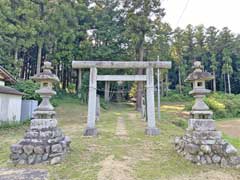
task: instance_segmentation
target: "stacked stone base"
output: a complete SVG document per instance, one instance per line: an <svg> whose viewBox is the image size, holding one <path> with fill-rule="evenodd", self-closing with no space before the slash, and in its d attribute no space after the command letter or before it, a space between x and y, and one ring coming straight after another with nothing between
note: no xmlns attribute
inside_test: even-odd
<svg viewBox="0 0 240 180"><path fill-rule="evenodd" d="M57 120L53 119L35 119L31 121L30 129L26 133L23 139L18 143L11 146L11 153L10 158L14 164L40 164L38 163L55 164L60 163L64 158L69 149L70 143L70 139L62 133L62 132L57 126Z"/></svg>
<svg viewBox="0 0 240 180"><path fill-rule="evenodd" d="M206 130L187 130L187 133L182 137L176 137L175 142L175 147L178 153L184 157L188 160L199 165L212 164L217 164L221 166L222 167L233 167L240 168L240 156L237 155L237 150L229 143L225 141L221 138L221 133L220 131L210 130L212 131Z"/></svg>

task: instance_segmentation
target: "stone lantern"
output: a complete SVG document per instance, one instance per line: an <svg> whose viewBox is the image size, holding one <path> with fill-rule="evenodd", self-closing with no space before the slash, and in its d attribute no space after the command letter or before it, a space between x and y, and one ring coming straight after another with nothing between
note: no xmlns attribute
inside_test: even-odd
<svg viewBox="0 0 240 180"><path fill-rule="evenodd" d="M194 124L198 124L198 128L202 128L209 129L211 125L211 129L215 129L214 122L212 119L212 111L210 111L208 106L205 103L203 99L205 95L211 92L210 90L206 89L205 82L214 78L210 73L206 72L203 71L203 67L199 61L195 61L197 62L194 62L193 71L187 78L186 81L191 82L193 85L193 90L188 93L191 95L195 98L195 103L192 108L192 110L190 113L190 118L188 128L190 129L188 130L196 128Z"/></svg>
<svg viewBox="0 0 240 180"><path fill-rule="evenodd" d="M229 143L222 139L222 133L216 130L215 124L212 118L213 113L205 103L203 99L207 93L208 94L211 91L205 88L205 82L214 78L210 73L204 71L200 61L194 61L193 72L185 79L193 84L193 90L189 93L195 98L195 102L190 113L190 118L188 122L188 127L184 136L180 137L176 137L175 142L175 148L179 154L180 154L188 160L200 165L209 164L218 164L222 167L235 167L240 168L240 158L237 154L237 150Z"/></svg>
<svg viewBox="0 0 240 180"><path fill-rule="evenodd" d="M43 72L39 73L32 77L33 80L40 83L40 89L35 92L41 95L42 100L40 104L36 110L35 110L33 119L31 121L30 127L27 131L23 139L18 143L11 146L11 153L10 158L14 164L32 164L45 163L56 164L61 162L64 158L69 148L70 143L70 139L62 133L61 129L57 127L57 120L55 117L55 113L54 108L49 101L52 96L57 93L53 90L53 83L60 81L57 76L51 72L52 67L50 62L45 62L43 68Z"/></svg>

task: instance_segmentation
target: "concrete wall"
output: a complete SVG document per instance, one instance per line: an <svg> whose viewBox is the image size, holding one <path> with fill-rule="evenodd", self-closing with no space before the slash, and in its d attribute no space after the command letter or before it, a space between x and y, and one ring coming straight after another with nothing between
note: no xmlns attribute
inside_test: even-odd
<svg viewBox="0 0 240 180"><path fill-rule="evenodd" d="M1 94L0 92L0 121L20 121L21 114L21 110L22 96L13 95L9 94Z"/></svg>

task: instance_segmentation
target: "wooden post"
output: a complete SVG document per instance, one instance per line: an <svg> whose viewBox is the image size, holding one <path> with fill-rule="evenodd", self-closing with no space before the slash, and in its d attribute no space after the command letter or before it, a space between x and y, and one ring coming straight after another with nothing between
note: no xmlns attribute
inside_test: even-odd
<svg viewBox="0 0 240 180"><path fill-rule="evenodd" d="M97 134L97 129L95 128L96 112L96 96L97 80L96 82L97 74L97 68L95 67L91 67L90 70L89 88L89 94L88 99L89 97L88 104L88 111L87 126L84 132L84 136L96 136Z"/></svg>
<svg viewBox="0 0 240 180"><path fill-rule="evenodd" d="M153 135L157 135L161 132L158 131L160 130L156 128L155 117L155 111L154 94L154 80L153 71L153 67L149 67L146 69L147 79L147 120L148 126L145 131L145 134L155 136Z"/></svg>
<svg viewBox="0 0 240 180"><path fill-rule="evenodd" d="M110 97L109 99L110 95L109 97L110 91L110 82L109 81L105 81L105 87L104 98L106 102L109 102L110 101Z"/></svg>

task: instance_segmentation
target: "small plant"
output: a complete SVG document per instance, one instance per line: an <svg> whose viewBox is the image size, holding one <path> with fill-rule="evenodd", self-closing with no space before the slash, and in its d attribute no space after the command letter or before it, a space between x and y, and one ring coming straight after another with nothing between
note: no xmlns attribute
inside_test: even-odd
<svg viewBox="0 0 240 180"><path fill-rule="evenodd" d="M40 96L36 93L35 92L38 88L39 90L40 85L39 84L34 82L31 80L25 80L27 81L21 80L23 81L18 81L14 86L13 84L13 88L17 89L17 90L22 92L26 95L23 96L23 99L28 100L35 100L39 101L41 100Z"/></svg>

